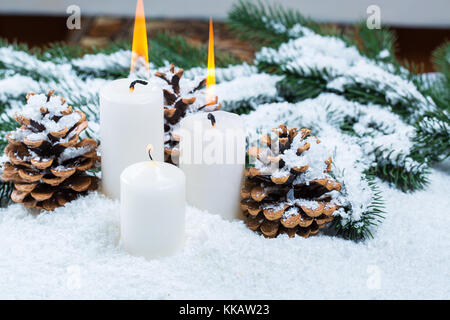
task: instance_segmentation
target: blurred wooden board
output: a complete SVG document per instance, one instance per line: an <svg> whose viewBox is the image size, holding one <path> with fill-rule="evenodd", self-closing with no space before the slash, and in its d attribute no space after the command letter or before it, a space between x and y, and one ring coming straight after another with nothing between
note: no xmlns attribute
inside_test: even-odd
<svg viewBox="0 0 450 320"><path fill-rule="evenodd" d="M48 42L61 41L66 41L71 44L86 47L94 46L101 47L106 45L112 41L119 40L129 41L131 44L134 19L127 17L108 17L104 16L96 17L83 16L80 30L67 30L66 25L66 17L20 16L0 16L0 36L11 41L16 40L27 43L31 46L45 46ZM398 35L397 48L397 57L401 60L406 60L424 66L422 71L427 72L435 71L431 62L431 52L446 40L450 40L450 29L417 29L394 27L391 29ZM159 32L165 31L185 37L188 42L194 45L207 44L208 38L208 21L199 19L182 20L178 19L148 19L148 34L150 38ZM222 22L214 22L215 44L216 48L249 62L253 60L255 49L247 43L239 40L228 30L226 24Z"/></svg>

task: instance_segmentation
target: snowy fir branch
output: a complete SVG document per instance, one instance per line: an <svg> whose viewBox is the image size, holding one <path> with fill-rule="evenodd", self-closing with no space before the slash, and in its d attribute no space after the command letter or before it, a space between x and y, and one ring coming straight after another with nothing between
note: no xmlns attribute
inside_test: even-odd
<svg viewBox="0 0 450 320"><path fill-rule="evenodd" d="M302 15L297 11L284 8L280 5L275 4L271 6L265 5L264 1L254 1L238 0L232 7L228 15L229 21L228 23L231 30L242 40L249 41L257 47L267 46L272 47L277 47L292 38L298 37L303 34L304 27L308 28L319 34L325 35L340 36L347 39L340 29L320 24Z"/></svg>
<svg viewBox="0 0 450 320"><path fill-rule="evenodd" d="M372 200L365 210L362 214L360 220L354 221L341 215L338 216L333 220L328 228L328 232L344 237L346 239L350 239L354 241L358 241L364 239L370 239L374 237L373 233L376 228L384 219L384 202L378 187L375 181L375 177L369 174L365 176L365 178L372 193ZM348 212L352 210L352 208L347 206L344 210Z"/></svg>
<svg viewBox="0 0 450 320"><path fill-rule="evenodd" d="M229 16L231 28L243 39L251 39L260 49L256 56L255 64L261 72L272 73L283 77L277 84L278 94L287 101L296 102L318 97L321 93L329 93L344 97L346 102L356 102L369 108L373 105L378 105L400 116L402 121L413 131L406 144L411 146L401 155L397 154L393 145L380 146L372 152L376 157L376 166L369 170L382 179L394 184L403 191L412 191L422 188L426 183L427 166L434 161L439 161L448 157L448 138L449 134L448 119L448 112L449 100L449 85L442 79L438 83L429 84L425 78L414 75L398 63L394 57L395 45L395 37L388 29L370 30L361 22L350 32L337 32L317 25L297 12L286 10L275 5L266 5L261 2L242 1L234 6ZM445 74L446 54L448 46L444 46L435 53L435 62ZM348 123L340 123L341 129L348 134L354 134L352 127L354 119L347 117ZM254 36L251 31L256 21L264 25ZM398 118L390 125L398 123ZM365 144L369 138L364 137Z"/></svg>

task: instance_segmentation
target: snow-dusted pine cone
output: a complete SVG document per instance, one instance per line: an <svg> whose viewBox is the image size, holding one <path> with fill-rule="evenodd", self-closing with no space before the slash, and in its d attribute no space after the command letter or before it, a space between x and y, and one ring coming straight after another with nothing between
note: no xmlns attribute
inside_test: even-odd
<svg viewBox="0 0 450 320"><path fill-rule="evenodd" d="M16 121L22 126L6 136L9 142L4 151L10 160L3 165L2 180L6 182L13 182L14 189L11 195L12 200L31 208L43 209L51 211L74 199L90 190L96 189L98 184L97 178L85 172L96 166L99 159L97 152L97 142L92 139L84 139L80 141L79 134L89 126L85 114L79 110L74 111L71 106L67 105L64 98L52 95L54 91L52 89L47 95L31 93L27 95L27 103L23 109L15 115Z"/></svg>
<svg viewBox="0 0 450 320"><path fill-rule="evenodd" d="M306 237L315 234L329 222L333 220L333 212L340 207L338 199L341 187L330 175L332 159L317 137L310 136L310 130L304 129L288 128L284 125L280 125L279 128L273 129L273 135L263 135L260 141L263 147L251 147L247 153L252 159L256 158L255 166L245 170L245 185L241 191L241 207L246 218L248 227L253 230L262 232L266 237L275 237L281 233L287 233L291 238L296 234Z"/></svg>
<svg viewBox="0 0 450 320"><path fill-rule="evenodd" d="M189 113L202 112L209 112L219 110L221 106L217 100L207 103L200 103L194 95L204 87L207 79L203 79L195 85L188 88L181 88L180 84L184 71L183 69L175 70L173 63L167 73L156 72L155 75L163 80L167 83L167 87L163 89L164 101L164 113L165 149L165 161L171 163L177 164L179 152L178 148L179 136L172 134L179 126L180 121Z"/></svg>

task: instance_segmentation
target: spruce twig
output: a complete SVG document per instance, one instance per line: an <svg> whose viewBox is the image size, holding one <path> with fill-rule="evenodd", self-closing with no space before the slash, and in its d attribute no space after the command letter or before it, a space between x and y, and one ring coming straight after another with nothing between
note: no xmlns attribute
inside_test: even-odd
<svg viewBox="0 0 450 320"><path fill-rule="evenodd" d="M365 177L368 181L368 183L373 193L373 199L366 211L363 214L360 220L355 222L348 221L339 216L334 219L329 228L334 231L337 235L343 236L341 237L355 241L359 241L374 238L373 231L381 222L384 218L385 213L384 208L384 202L380 191L375 181L375 177L369 174ZM351 208L345 208L345 210L351 210Z"/></svg>

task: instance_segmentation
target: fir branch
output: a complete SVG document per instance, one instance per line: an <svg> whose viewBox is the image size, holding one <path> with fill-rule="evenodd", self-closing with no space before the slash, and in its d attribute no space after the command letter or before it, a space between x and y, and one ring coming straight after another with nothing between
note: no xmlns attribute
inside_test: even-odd
<svg viewBox="0 0 450 320"><path fill-rule="evenodd" d="M412 155L417 161L434 163L433 162L442 161L450 157L450 121L449 112L445 110L437 110L435 111L426 113L419 123L415 123L416 133L414 140L415 144L413 148Z"/></svg>
<svg viewBox="0 0 450 320"><path fill-rule="evenodd" d="M222 101L223 110L230 111L239 115L244 114L248 114L252 111L256 109L259 105L269 103L280 101L278 97L269 96L265 95L258 95L260 96L244 97L243 99L236 101L230 101L226 100Z"/></svg>
<svg viewBox="0 0 450 320"><path fill-rule="evenodd" d="M5 114L3 114L0 123L0 149L2 153L8 142L6 138L6 134L14 130L19 127L19 124L13 119L9 117ZM13 190L13 184L8 182L8 183L3 182L0 178L0 207L5 207L11 203L10 195Z"/></svg>
<svg viewBox="0 0 450 320"><path fill-rule="evenodd" d="M158 33L154 38L150 39L149 61L155 67L162 67L172 63L185 69L197 67L206 67L207 57L207 48L205 45L201 46L190 45L183 37L166 33ZM112 79L128 77L129 73L129 63L131 56L127 58L125 63L110 61L104 68L94 67L87 67L79 64L79 60L75 60L72 64L74 69L82 79L93 77L108 79ZM215 59L217 67L223 67L240 63L241 60L219 50L216 50L216 54ZM122 51L126 57L131 49L129 44L118 43L114 48L120 48L117 50L104 49L95 53L118 55Z"/></svg>
<svg viewBox="0 0 450 320"><path fill-rule="evenodd" d="M276 4L270 5L262 1L252 1L240 0L236 3L234 3L228 15L228 24L233 33L237 35L239 39L249 41L258 48L263 46L276 47L292 38L302 35L302 27L306 27L319 34L341 37L347 41L352 42L339 28L319 24L311 19L303 16L298 11L284 8L280 5Z"/></svg>
<svg viewBox="0 0 450 320"><path fill-rule="evenodd" d="M366 21L362 21L355 26L354 30L350 35L359 41L356 42L360 52L369 58L387 63L398 64L395 58L396 44L396 35L390 30L385 27L378 29L369 29L367 26ZM384 51L384 50L386 50L387 56Z"/></svg>
<svg viewBox="0 0 450 320"><path fill-rule="evenodd" d="M97 47L93 46L84 48L77 45L69 44L62 42L52 42L42 47L29 47L23 43L19 43L15 41L11 42L4 38L0 38L0 48L5 47L9 47L16 51L21 51L32 55L36 58L42 61L50 61L56 64L66 63L66 62L76 58L80 58L86 54L100 54L98 53L108 54L116 52L122 49L131 49L131 45L127 42L123 41L118 41L112 42L103 47Z"/></svg>
<svg viewBox="0 0 450 320"><path fill-rule="evenodd" d="M386 30L378 34L378 38L370 35L367 30L360 28L363 38L371 37L373 43L368 43L366 48L359 48L367 57L359 56L344 42L316 35L309 32L299 38L282 44L278 49L264 48L256 54L256 64L259 70L285 76L277 83L278 94L290 103L313 98L328 92L345 97L347 101L355 102L368 107L375 105L382 106L401 117L405 123L417 126L415 141L423 140L421 145L417 144L418 151L409 150L406 154L391 159L390 150L385 149L373 152L378 166L374 171L380 178L394 184L401 190L414 190L424 187L427 173L425 162L445 158L448 147L448 134L445 123L448 113L441 113L442 118L435 117L434 134L438 139L430 139L430 127L423 123L425 113L433 114L437 104L442 108L448 108L447 97L449 91L445 85L427 87L427 93L433 93L436 98L431 100L423 88L417 85L418 80L405 69L399 66L392 57L394 36ZM355 134L351 125L339 123L340 129L350 134ZM328 57L324 52L325 47L333 47L343 53L336 52ZM315 58L313 49L320 57ZM379 54L386 49L387 53ZM369 61L368 56L374 58Z"/></svg>
<svg viewBox="0 0 450 320"><path fill-rule="evenodd" d="M434 101L437 108L435 110L426 112L419 121L415 124L416 132L414 139L415 143L413 151L413 157L418 161L429 162L431 163L446 160L450 155L450 42L446 42L433 52L433 62L437 71L441 72L441 74L432 78L430 77L419 76L415 77L414 82L422 93L430 98Z"/></svg>
<svg viewBox="0 0 450 320"><path fill-rule="evenodd" d="M447 41L439 47L434 51L433 52L433 62L436 69L437 70L442 73L447 80L447 82L450 82L450 41Z"/></svg>
<svg viewBox="0 0 450 320"><path fill-rule="evenodd" d="M421 96L419 91L408 93L397 92L398 88L394 87L395 82L389 83L387 81L382 83L377 79L372 79L356 77L349 75L341 76L333 74L333 70L325 69L327 68L318 69L314 67L302 67L298 66L295 68L288 66L283 67L283 64L276 65L273 63L262 60L257 62L257 66L259 70L265 72L286 75L278 84L279 94L288 101L296 102L307 98L314 97L323 92L328 92L338 94L343 96L350 101L355 101L362 104L376 104L389 107L391 111L401 116L407 122L414 124L425 107L425 97ZM337 78L340 78L346 82L338 89L329 84Z"/></svg>
<svg viewBox="0 0 450 320"><path fill-rule="evenodd" d="M264 46L273 47L277 47L290 39L302 36L304 27L320 35L336 37L341 39L349 45L354 45L361 44L358 48L362 54L368 57L376 57L383 49L387 49L392 55L387 59L379 58L386 62L394 60L394 48L395 38L394 34L385 28L372 32L362 23L355 27L356 31L350 32L338 27L334 25L327 25L318 23L311 19L302 15L299 11L285 8L278 4L270 4L260 0L240 0L234 4L228 15L228 24L231 30L242 40L250 41L256 48L260 48Z"/></svg>
<svg viewBox="0 0 450 320"><path fill-rule="evenodd" d="M315 98L322 92L326 91L326 86L327 82L324 78L322 74L318 73L311 73L310 76L296 76L288 72L284 78L277 83L278 94L287 101L292 102L296 102L311 98Z"/></svg>
<svg viewBox="0 0 450 320"><path fill-rule="evenodd" d="M424 164L414 167L408 169L402 166L395 165L391 163L385 163L381 165L372 166L368 171L369 174L379 177L380 179L389 183L393 185L399 189L404 192L421 190L429 183L427 176L429 173L429 169L426 164Z"/></svg>
<svg viewBox="0 0 450 320"><path fill-rule="evenodd" d="M150 58L159 59L160 61L155 65L160 66L164 65L169 61L186 69L188 69L201 66L206 67L208 49L206 45L197 46L189 44L184 37L165 32L163 33L158 33L152 41L160 46L161 49L167 50L168 56L156 51L152 53ZM215 61L216 67L225 67L238 64L242 62L241 60L219 50L215 50Z"/></svg>
<svg viewBox="0 0 450 320"><path fill-rule="evenodd" d="M390 100L387 96L387 92L384 90L380 90L380 84L376 81L368 81L364 83L356 81L354 78L353 83L344 85L342 91L330 89L327 91L335 93L341 94L347 99L351 101L355 101L362 104L375 104L389 106L392 112L399 115L407 122L414 122L414 115L421 107L421 102L410 96L405 96L400 99L396 99L395 102ZM395 91L395 88L391 87L390 90Z"/></svg>
<svg viewBox="0 0 450 320"><path fill-rule="evenodd" d="M318 70L313 68L306 69L288 70L284 71L285 77L278 82L277 86L280 96L290 102L296 102L315 97L324 92L329 92L344 96L347 100L357 102L361 104L373 104L389 106L393 112L399 115L408 122L411 121L411 117L420 107L421 102L413 97L404 97L398 100L394 103L389 100L384 90L379 90L379 83L376 81L370 81L363 83L353 79L354 83L344 84L342 90L336 90L327 86L331 77L327 69ZM274 67L267 63L262 63L257 66L261 66L261 70L267 72L274 71ZM281 70L276 70L274 74L283 74Z"/></svg>
<svg viewBox="0 0 450 320"><path fill-rule="evenodd" d="M372 200L366 211L363 214L359 221L350 221L339 216L336 216L331 223L329 229L334 231L337 235L343 236L341 237L355 241L359 241L373 238L373 230L381 223L384 218L385 213L384 208L384 202L380 191L373 176L368 173L365 177L371 190L372 190L373 196ZM343 208L347 211L351 210L351 208Z"/></svg>
<svg viewBox="0 0 450 320"><path fill-rule="evenodd" d="M403 151L388 147L383 144L376 144L376 136L393 136L399 124L382 121L378 123L374 121L369 123L361 124L361 120L364 120L364 115L360 114L358 118L347 115L336 115L342 117L341 122L331 115L328 115L329 122L338 124L342 132L358 138L357 142L363 147L367 145L366 153L373 156L376 164L368 169L366 173L375 176L388 183L405 192L418 190L423 188L428 182L427 177L429 170L427 164L414 156L415 152L415 145L409 150L409 154L405 154ZM355 126L361 127L362 124L366 128L365 133L362 135L355 130ZM397 135L408 134L403 128Z"/></svg>
<svg viewBox="0 0 450 320"><path fill-rule="evenodd" d="M14 43L10 43L4 39L0 39L0 48L6 48L12 52L16 51L16 58L11 61L5 60L0 58L0 70L8 70L8 74L12 71L16 74L28 76L37 81L53 81L57 82L59 78L53 75L52 72L45 72L45 62L51 62L56 65L67 63L71 64L74 59L81 58L85 55L92 55L103 54L105 55L114 54L122 50L131 50L131 44L123 41L114 42L103 48L98 48L94 47L85 49L78 46L69 45L62 43L53 43L41 49L30 49L25 45ZM166 33L159 33L154 38L149 40L149 60L154 66L159 67L172 63L183 68L188 69L195 67L206 67L207 55L207 48L205 45L197 46L189 44L183 37ZM93 77L108 79L113 79L125 77L129 76L129 63L125 64L109 64L107 69L97 68L84 68L72 63L72 68L80 78L85 79ZM241 60L226 53L216 50L216 67L223 67L240 63ZM20 52L31 54L31 57L25 61L21 59Z"/></svg>
<svg viewBox="0 0 450 320"><path fill-rule="evenodd" d="M294 11L286 11L280 7L277 15L274 8L267 9L261 1L256 3L239 0L239 3L234 3L231 10L228 15L230 29L236 34L238 35L239 39L249 41L259 47L264 45L271 46L277 46L286 41L290 38L286 31L282 32L277 32L273 26L268 24L267 18L274 20L278 17L278 22L283 21L282 25L291 29L298 20L303 18L296 14L296 18L292 16Z"/></svg>
<svg viewBox="0 0 450 320"><path fill-rule="evenodd" d="M0 181L0 207L5 207L9 205L12 201L10 197L11 194L14 188L13 183L8 182L6 183L1 180Z"/></svg>
<svg viewBox="0 0 450 320"><path fill-rule="evenodd" d="M5 92L0 100L0 114L4 114L7 110L11 108L13 104L17 104L18 105L26 102L26 99L24 95L16 96ZM2 131L2 127L4 119L3 118L0 122L0 131Z"/></svg>
<svg viewBox="0 0 450 320"><path fill-rule="evenodd" d="M77 58L82 56L87 52L79 46L72 45L68 45L63 42L55 42L49 44L42 48L33 48L29 51L39 59L43 61L51 61L54 63L65 63L69 61L74 58Z"/></svg>

